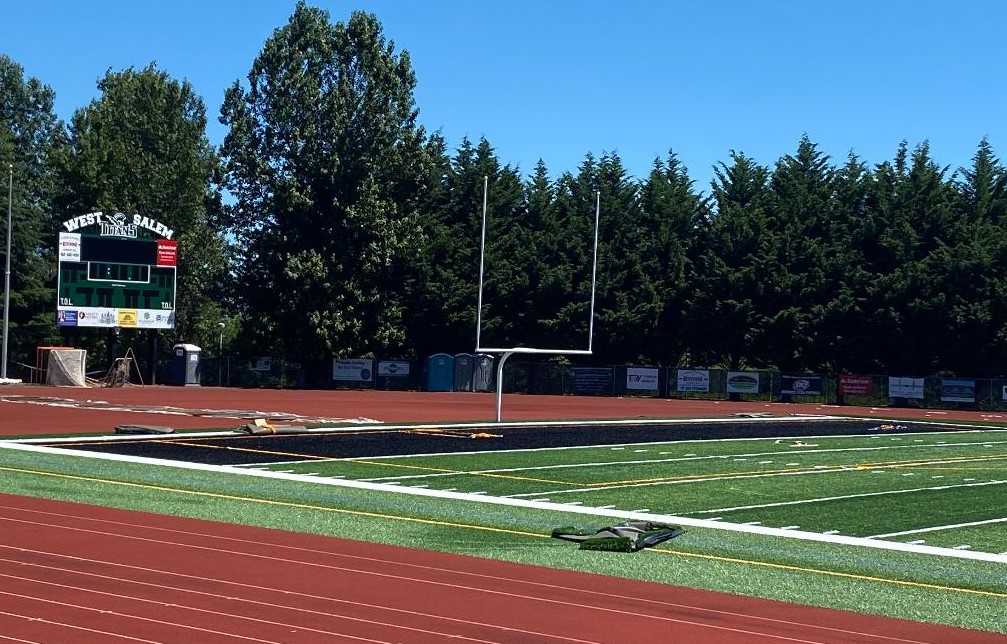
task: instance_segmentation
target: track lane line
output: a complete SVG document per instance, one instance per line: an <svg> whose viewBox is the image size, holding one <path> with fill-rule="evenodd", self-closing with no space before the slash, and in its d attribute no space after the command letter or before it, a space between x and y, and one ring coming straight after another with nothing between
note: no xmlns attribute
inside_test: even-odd
<svg viewBox="0 0 1007 644"><path fill-rule="evenodd" d="M161 641L144 639L136 637L94 629L77 625L60 622L41 617L26 615L0 610L0 616L10 617L24 620L32 622L42 623L67 629L83 631L99 635L148 644L167 644ZM0 635L0 640L5 636ZM17 641L29 641L27 640L14 640Z"/></svg>
<svg viewBox="0 0 1007 644"><path fill-rule="evenodd" d="M73 557L73 559L149 572L156 574L175 576L205 582L236 586L274 594L293 595L352 606L375 609L417 617L436 619L484 628L501 630L531 636L588 644L597 644L592 641L512 627L469 620L374 604L270 587L259 586L210 577L191 575L92 559ZM333 613L241 597L161 584L85 571L11 559L0 558L0 562L97 578L129 584L145 586L246 603L327 617L380 624L384 624ZM70 556L34 551L52 556ZM453 638L470 639L462 636L446 635ZM407 626L392 625L397 628L408 628Z"/></svg>
<svg viewBox="0 0 1007 644"><path fill-rule="evenodd" d="M343 637L347 634L286 622L281 622L221 611L207 609L172 602L167 605L172 608L236 620L254 622L254 623L324 635ZM28 577L23 577L0 572L0 577L36 584L56 587L146 604L153 604L162 608L166 606L165 602L139 597L56 582L52 582ZM494 641L435 631L398 624L394 624L346 616L336 616L338 618L380 627L410 631L423 634L487 644L497 644ZM265 606L276 606L263 602L255 602ZM177 624L181 627L188 627L188 625Z"/></svg>
<svg viewBox="0 0 1007 644"><path fill-rule="evenodd" d="M616 597L622 599L629 599L646 603L700 611L733 616L742 618L759 620L808 628L814 628L832 631L838 631L843 633L889 640L907 642L916 642L916 640L910 640L896 637L866 633L845 629L839 629L825 626L775 618L769 618L751 614L705 608L700 606L681 604L636 597L628 597L624 595L615 595L552 584L544 584L537 582L532 582L505 577L482 575L470 573L464 573L470 576L487 577L496 581L514 581L552 589L577 591L576 592L607 597ZM339 557L345 557L390 565L398 567L404 565L400 562L370 557L362 557L309 549L310 552ZM404 564L411 567L448 573L457 574L459 571L414 564ZM289 561L309 566L324 565L308 562L271 557L281 561ZM982 591L973 591L969 589L959 589L979 594L1006 597L1007 594L989 593ZM552 603L567 603L547 598L532 598ZM192 547L229 552L233 551L208 548L204 546L193 545ZM253 557L264 557L261 555L236 551L240 554ZM59 527L72 530L84 530L57 524L52 527ZM116 533L109 533L119 537L144 539L140 537L133 537L129 535L120 535ZM212 537L216 535L200 533L191 533L201 536ZM264 544L269 546L286 548L290 547L273 544ZM482 589L476 589L484 592L497 593L497 591ZM937 585L924 585L933 588L943 588ZM426 583L441 584L441 582L430 581ZM857 576L841 574L839 576L852 577ZM602 607L598 607L599 610L612 610ZM258 542L249 542L258 545L264 545ZM863 579L871 579L868 577L859 577ZM522 593L519 597L527 597ZM185 547L190 544L180 544ZM910 585L915 585L911 582L906 582ZM501 594L508 595L509 593L498 593ZM471 587L462 586L466 589ZM272 558L265 555L267 559ZM373 573L380 575L384 573ZM578 606L582 604L572 604ZM640 613L630 613L636 615ZM335 567L342 570L343 568Z"/></svg>

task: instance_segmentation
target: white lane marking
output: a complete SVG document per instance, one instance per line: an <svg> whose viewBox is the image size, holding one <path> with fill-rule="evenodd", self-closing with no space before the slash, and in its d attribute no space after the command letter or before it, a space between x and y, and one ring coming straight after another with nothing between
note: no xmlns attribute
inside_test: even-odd
<svg viewBox="0 0 1007 644"><path fill-rule="evenodd" d="M968 487L979 487L993 485L1007 484L1007 479L989 482L914 488L861 493L778 502L719 508L707 510L689 512L685 514L695 514L718 513L745 510L796 505L843 500L858 498L941 490Z"/></svg>
<svg viewBox="0 0 1007 644"><path fill-rule="evenodd" d="M757 526L761 524L761 521L752 521L748 522L745 522L740 525L753 526Z"/></svg>
<svg viewBox="0 0 1007 644"><path fill-rule="evenodd" d="M841 531L837 530L830 530L822 533L823 534L828 535L832 535L837 534Z"/></svg>
<svg viewBox="0 0 1007 644"><path fill-rule="evenodd" d="M593 492L639 487L701 483L725 480L732 480L815 474L830 474L846 472L860 472L865 471L855 464L833 466L826 469L805 469L794 471L771 471L763 473L751 473L715 475L699 478L650 480L632 483L600 484L590 487L546 491L505 495L514 498L522 498L536 496L542 494L563 494ZM937 460L927 461L925 465L959 464L976 460L985 460L981 457L970 459L960 457L953 460ZM897 463L888 467L893 468L907 467L906 465ZM882 473L879 469L876 473Z"/></svg>
<svg viewBox="0 0 1007 644"><path fill-rule="evenodd" d="M359 479L374 482L412 479L519 472L628 465L674 463L718 459L732 459L736 461L744 461L750 458L792 453L788 451L770 451L725 455L689 456L661 459L642 459L611 461L597 461L582 463L571 463L505 468L498 468L475 470L463 470L399 476L371 477ZM807 450L802 454L811 454L845 452L871 452L887 450L906 450L933 447L932 443L927 445L833 448ZM968 447L978 445L982 443L957 443L956 445ZM370 460L378 463L390 457L374 457ZM813 467L837 467L840 465L817 465ZM759 464L770 464L775 461L759 461ZM430 455L414 455L414 458L422 458ZM787 463L788 466L800 465L800 463ZM485 452L492 455L498 452ZM1000 443L1007 444L1007 440Z"/></svg>
<svg viewBox="0 0 1007 644"><path fill-rule="evenodd" d="M787 530L791 530L796 529L800 527L799 525L793 525L789 526L784 526L780 529Z"/></svg>
<svg viewBox="0 0 1007 644"><path fill-rule="evenodd" d="M961 544L963 545L956 546L952 549L959 550L966 550L971 549L971 546L967 544Z"/></svg>
<svg viewBox="0 0 1007 644"><path fill-rule="evenodd" d="M874 535L868 538L873 539L924 533L946 530L1007 522L1007 517L1001 518L947 525L930 527L883 534Z"/></svg>
<svg viewBox="0 0 1007 644"><path fill-rule="evenodd" d="M912 544L921 544L925 543L925 540L919 539L920 540L915 540L907 542L907 543Z"/></svg>
<svg viewBox="0 0 1007 644"><path fill-rule="evenodd" d="M526 509L539 508L563 513L677 524L685 526L767 536L791 538L799 540L869 548L989 562L1007 565L1007 556L977 551L957 551L950 548L908 544L900 542L774 528L698 519L684 516L626 512L620 510L537 502L513 498L470 494L430 489L420 489L350 480L319 479L296 474L285 474L163 459L57 448L0 441L0 449L30 453L77 457L82 459L150 465L182 470L206 472L262 479L280 480L378 492L388 492L402 495L471 502Z"/></svg>

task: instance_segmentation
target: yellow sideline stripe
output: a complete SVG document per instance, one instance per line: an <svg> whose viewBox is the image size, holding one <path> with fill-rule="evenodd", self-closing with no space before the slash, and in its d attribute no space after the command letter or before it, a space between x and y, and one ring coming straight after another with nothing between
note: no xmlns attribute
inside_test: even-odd
<svg viewBox="0 0 1007 644"><path fill-rule="evenodd" d="M228 500L249 502L270 505L391 520L515 535L540 539L550 539L549 535L504 528L458 523L320 506L257 498L196 491L153 485L19 468L0 466L0 471L130 487ZM649 551L659 554L786 570L886 584L979 595L1007 599L1007 594L960 587L892 579L760 561L654 548Z"/></svg>
<svg viewBox="0 0 1007 644"><path fill-rule="evenodd" d="M371 461L355 459L349 463L361 463L370 465L409 469L412 469L471 476L477 476L515 480L548 483L552 484L576 486L582 484L573 482L495 473L476 471L470 471L449 469L378 461Z"/></svg>
<svg viewBox="0 0 1007 644"><path fill-rule="evenodd" d="M524 532L515 530L411 517L337 508L251 497L246 497L217 493L206 492L146 484L36 470L0 466L1 471L104 484L183 494L224 500L248 502L269 505L383 519L387 519L448 527L463 528L543 538L549 537L538 533Z"/></svg>
<svg viewBox="0 0 1007 644"><path fill-rule="evenodd" d="M791 565L726 557L688 552L676 551L655 548L650 551L660 554L694 558L750 565L792 571L812 573L864 581L878 582L903 586L923 588L930 590L940 590L973 594L1001 598L1007 598L1007 593L1002 593L950 586L877 577L795 566Z"/></svg>

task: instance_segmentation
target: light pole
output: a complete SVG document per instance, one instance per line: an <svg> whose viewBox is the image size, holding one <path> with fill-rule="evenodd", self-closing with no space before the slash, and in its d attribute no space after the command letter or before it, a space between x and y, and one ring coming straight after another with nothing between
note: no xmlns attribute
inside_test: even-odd
<svg viewBox="0 0 1007 644"><path fill-rule="evenodd" d="M6 254L4 309L2 351L2 367L0 367L0 379L7 380L7 361L9 317L10 273L12 229L12 196L13 174L13 164L9 163L9 172L8 208L7 227Z"/></svg>
<svg viewBox="0 0 1007 644"><path fill-rule="evenodd" d="M218 322L219 331L218 354L218 386L223 386L222 375L223 360L222 349L222 339L225 326L225 322Z"/></svg>

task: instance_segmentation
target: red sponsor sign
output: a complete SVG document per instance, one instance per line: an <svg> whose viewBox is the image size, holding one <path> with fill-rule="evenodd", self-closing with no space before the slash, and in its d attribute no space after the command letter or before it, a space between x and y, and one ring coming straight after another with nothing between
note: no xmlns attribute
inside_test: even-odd
<svg viewBox="0 0 1007 644"><path fill-rule="evenodd" d="M156 266L177 266L177 240L157 240L156 261Z"/></svg>
<svg viewBox="0 0 1007 644"><path fill-rule="evenodd" d="M839 392L842 394L848 394L861 395L870 394L872 390L872 379L870 376L843 374L839 376Z"/></svg>

